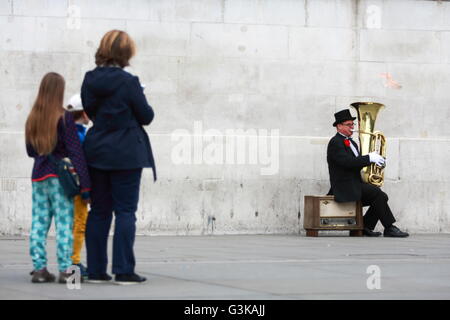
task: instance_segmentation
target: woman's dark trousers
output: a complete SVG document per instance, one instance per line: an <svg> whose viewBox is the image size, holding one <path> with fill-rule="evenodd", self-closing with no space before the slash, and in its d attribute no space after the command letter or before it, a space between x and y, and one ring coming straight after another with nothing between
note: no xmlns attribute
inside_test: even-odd
<svg viewBox="0 0 450 320"><path fill-rule="evenodd" d="M108 237L112 221L113 211L115 215L115 224L113 242L112 274L127 274L134 273L135 263L134 250L133 250L136 228L136 213L139 197L139 192L142 169L124 170L100 170L95 168L89 167L89 171L92 185L91 196L91 209L88 216L86 231L86 242L88 271L89 275L97 275L107 273L107 266L108 260L107 249Z"/></svg>

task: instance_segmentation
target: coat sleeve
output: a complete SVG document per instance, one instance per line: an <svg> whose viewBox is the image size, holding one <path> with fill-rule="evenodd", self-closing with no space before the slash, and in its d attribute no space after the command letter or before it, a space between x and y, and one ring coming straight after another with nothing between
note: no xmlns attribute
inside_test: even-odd
<svg viewBox="0 0 450 320"><path fill-rule="evenodd" d="M65 122L64 141L68 155L74 166L75 170L78 174L80 179L80 183L81 193L88 191L90 191L91 185L86 162L84 154L78 135L75 123L73 117L70 113L66 112L65 117Z"/></svg>
<svg viewBox="0 0 450 320"><path fill-rule="evenodd" d="M370 159L368 155L360 156L356 157L352 156L345 150L345 146L341 140L336 139L332 139L329 143L327 153L328 157L332 162L336 163L340 166L347 168L362 168L366 166L370 165ZM342 142L342 145L339 143Z"/></svg>
<svg viewBox="0 0 450 320"><path fill-rule="evenodd" d="M148 103L144 94L140 83L138 77L133 76L127 83L129 93L130 104L133 112L137 120L140 125L149 125L152 121L154 117L154 112L152 108Z"/></svg>
<svg viewBox="0 0 450 320"><path fill-rule="evenodd" d="M83 109L91 120L94 119L98 109L99 103L100 105L100 100L86 88L85 79L82 84L80 95L81 97Z"/></svg>

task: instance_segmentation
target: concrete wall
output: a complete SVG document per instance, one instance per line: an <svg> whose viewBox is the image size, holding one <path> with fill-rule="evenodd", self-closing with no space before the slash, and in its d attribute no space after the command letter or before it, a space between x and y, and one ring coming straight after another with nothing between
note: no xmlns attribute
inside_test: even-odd
<svg viewBox="0 0 450 320"><path fill-rule="evenodd" d="M98 0L0 0L0 234L27 234L30 228L31 204L31 160L25 154L23 130L25 120L36 95L40 79L48 71L60 72L67 81L66 99L79 90L84 73L94 67L94 54L102 35L112 28L127 30L136 41L138 52L129 71L138 75L147 86L146 94L157 115L149 129L160 180L153 184L150 169L144 172L138 216L138 232L142 234L303 233L303 196L314 194L325 194L329 187L325 153L328 140L334 133L333 113L356 101L377 101L387 105L378 118L377 127L388 137L388 164L384 189L390 197L390 204L401 227L413 232L450 232L450 171L447 163L450 158L450 63L450 3L445 1L383 0ZM240 162L231 153L228 163L219 149L240 152L230 141L239 137L247 139L246 150L251 156ZM262 175L264 167L276 172L271 175ZM262 143L252 146L252 136Z"/></svg>

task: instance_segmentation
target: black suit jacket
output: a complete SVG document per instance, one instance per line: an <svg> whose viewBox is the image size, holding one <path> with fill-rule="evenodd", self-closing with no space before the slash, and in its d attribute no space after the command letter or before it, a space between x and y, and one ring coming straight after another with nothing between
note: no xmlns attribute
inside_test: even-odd
<svg viewBox="0 0 450 320"><path fill-rule="evenodd" d="M338 133L329 141L327 149L327 159L330 178L331 188L328 194L335 195L335 202L344 202L359 201L361 198L361 189L362 181L360 172L363 167L370 165L370 159L368 155L362 156L355 156L351 148L346 146L344 142L345 137ZM357 145L353 142L353 143L357 150Z"/></svg>

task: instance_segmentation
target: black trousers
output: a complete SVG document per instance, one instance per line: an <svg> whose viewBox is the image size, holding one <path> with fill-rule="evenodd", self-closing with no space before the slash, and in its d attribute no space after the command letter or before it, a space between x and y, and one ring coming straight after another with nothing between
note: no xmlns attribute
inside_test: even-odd
<svg viewBox="0 0 450 320"><path fill-rule="evenodd" d="M89 167L89 172L92 184L91 199L91 209L88 216L86 230L86 241L88 273L91 275L106 274L108 260L107 251L107 244L114 211L115 217L115 225L113 241L112 274L128 274L134 272L135 264L135 258L133 249L136 229L135 225L136 219L135 213L138 205L140 184L142 169L109 171L101 170L95 168Z"/></svg>
<svg viewBox="0 0 450 320"><path fill-rule="evenodd" d="M388 198L387 194L383 192L380 188L370 184L362 183L362 194L361 201L363 206L370 206L363 218L364 227L373 230L379 220L382 224L385 229L386 228L392 225L396 221L389 207L388 203Z"/></svg>

